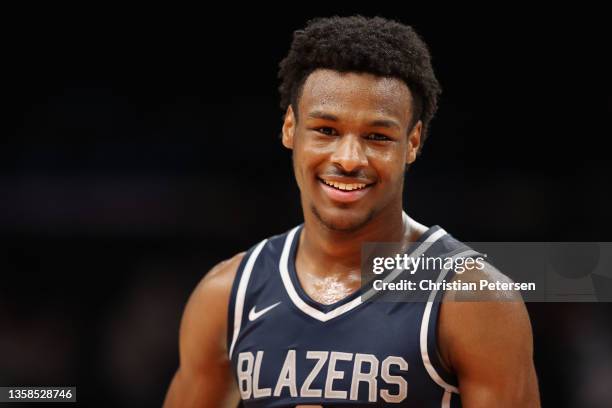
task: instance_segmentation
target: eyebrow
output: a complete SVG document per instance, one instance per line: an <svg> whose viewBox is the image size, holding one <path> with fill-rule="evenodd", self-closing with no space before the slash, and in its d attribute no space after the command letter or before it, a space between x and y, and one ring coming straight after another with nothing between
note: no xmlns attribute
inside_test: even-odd
<svg viewBox="0 0 612 408"><path fill-rule="evenodd" d="M369 126L376 127L381 127L390 128L394 127L398 129L401 129L399 124L396 121L384 119L379 119L368 123Z"/></svg>
<svg viewBox="0 0 612 408"><path fill-rule="evenodd" d="M333 121L338 121L338 117L332 114L326 113L322 111L313 111L308 114L309 117L317 119L321 119Z"/></svg>
<svg viewBox="0 0 612 408"><path fill-rule="evenodd" d="M400 125L396 121L388 119L378 119L368 123L368 126L375 127L393 128L401 129ZM321 119L337 122L339 119L338 117L332 114L321 111L316 110L309 113L308 115L310 118Z"/></svg>

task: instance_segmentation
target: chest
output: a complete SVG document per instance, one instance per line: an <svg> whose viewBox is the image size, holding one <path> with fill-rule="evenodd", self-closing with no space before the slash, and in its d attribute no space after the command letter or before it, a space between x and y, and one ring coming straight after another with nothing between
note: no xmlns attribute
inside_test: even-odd
<svg viewBox="0 0 612 408"><path fill-rule="evenodd" d="M282 302L260 318L248 322L237 344L232 361L242 398L246 407L273 406L289 406L298 402L302 404L351 402L354 407L362 403L376 406L390 403L400 404L420 399L427 387L426 380L427 376L422 368L419 344L419 305L375 304L364 304L347 314L326 322L317 321L299 314L294 305Z"/></svg>

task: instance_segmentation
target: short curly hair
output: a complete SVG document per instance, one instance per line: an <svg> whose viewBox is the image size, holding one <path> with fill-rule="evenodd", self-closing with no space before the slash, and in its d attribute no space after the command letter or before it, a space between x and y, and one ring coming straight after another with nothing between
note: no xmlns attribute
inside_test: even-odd
<svg viewBox="0 0 612 408"><path fill-rule="evenodd" d="M307 77L315 70L320 68L346 72L370 73L378 76L398 78L406 83L413 96L414 112L410 129L420 119L423 125L421 140L421 147L426 139L430 122L436 112L438 99L441 89L433 71L430 53L427 46L413 28L398 22L379 17L368 18L359 15L347 17L316 18L309 21L303 30L296 30L293 34L293 40L288 54L280 63L278 76L281 82L279 88L281 100L280 105L284 112L291 104L297 116L297 103Z"/></svg>

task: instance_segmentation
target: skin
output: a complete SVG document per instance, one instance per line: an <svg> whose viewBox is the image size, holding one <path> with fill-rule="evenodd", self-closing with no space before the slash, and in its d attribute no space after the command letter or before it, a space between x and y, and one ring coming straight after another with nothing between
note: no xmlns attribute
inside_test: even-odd
<svg viewBox="0 0 612 408"><path fill-rule="evenodd" d="M179 338L179 367L173 378L167 393L163 407L170 408L184 408L201 407L205 408L222 407L236 407L239 400L239 393L235 382L232 377L226 342L228 305L231 288L238 266L245 253L241 253L218 264L207 273L193 292L185 308L181 322Z"/></svg>
<svg viewBox="0 0 612 408"><path fill-rule="evenodd" d="M395 78L384 78L362 73L343 73L321 69L313 72L305 81L296 111L289 107L284 119L282 144L292 151L295 177L300 190L304 221L296 257L296 270L300 283L309 296L320 303L333 304L359 289L361 246L363 242L400 242L406 245L418 239L427 228L410 218L404 223L402 216L402 195L406 165L415 161L421 138L422 122L412 123L412 95L405 83ZM465 408L496 407L539 407L539 400L533 358L531 327L523 302L515 293L493 293L490 302L454 301L457 294L447 293L440 311L438 339L443 364L458 375L462 403ZM232 282L243 253L214 267L196 288L185 309L180 330L180 366L172 381L163 407L218 407L225 403L236 405L238 399L226 348L227 310ZM348 183L365 183L367 191L356 201L346 202L334 198L321 180ZM502 275L492 270L466 272L461 279L498 279Z"/></svg>
<svg viewBox="0 0 612 408"><path fill-rule="evenodd" d="M357 290L360 284L360 259L362 242L410 241L411 227L402 223L402 199L405 166L415 160L420 141L422 125L420 121L410 129L412 96L407 86L400 80L353 73L340 74L330 70L317 70L312 73L305 82L299 102L297 118L291 106L287 111L283 128L283 145L293 151L293 163L295 178L300 189L305 221L296 258L296 270L301 284L308 295L322 303L332 303ZM325 192L321 179L350 183L359 182L369 184L366 195L356 202L348 204L333 201Z"/></svg>
<svg viewBox="0 0 612 408"><path fill-rule="evenodd" d="M438 343L443 363L449 371L456 373L460 384L461 400L464 407L482 407L486 406L507 407L539 407L540 403L535 368L533 362L533 342L529 317L519 292L511 291L494 291L462 292L447 291L441 307L438 325ZM489 264L483 270L473 269L454 277L465 282L478 282L483 279L492 282L511 282L511 280Z"/></svg>

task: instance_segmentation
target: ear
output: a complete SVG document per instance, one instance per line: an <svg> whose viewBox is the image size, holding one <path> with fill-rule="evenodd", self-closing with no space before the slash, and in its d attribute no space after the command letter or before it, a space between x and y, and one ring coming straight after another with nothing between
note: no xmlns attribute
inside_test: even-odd
<svg viewBox="0 0 612 408"><path fill-rule="evenodd" d="M290 104L285 114L284 121L282 128L282 142L285 147L289 149L293 149L294 137L296 122L294 113Z"/></svg>
<svg viewBox="0 0 612 408"><path fill-rule="evenodd" d="M419 120L413 127L408 137L408 147L406 159L406 163L409 164L413 163L416 159L418 150L420 146L421 140L422 122Z"/></svg>

